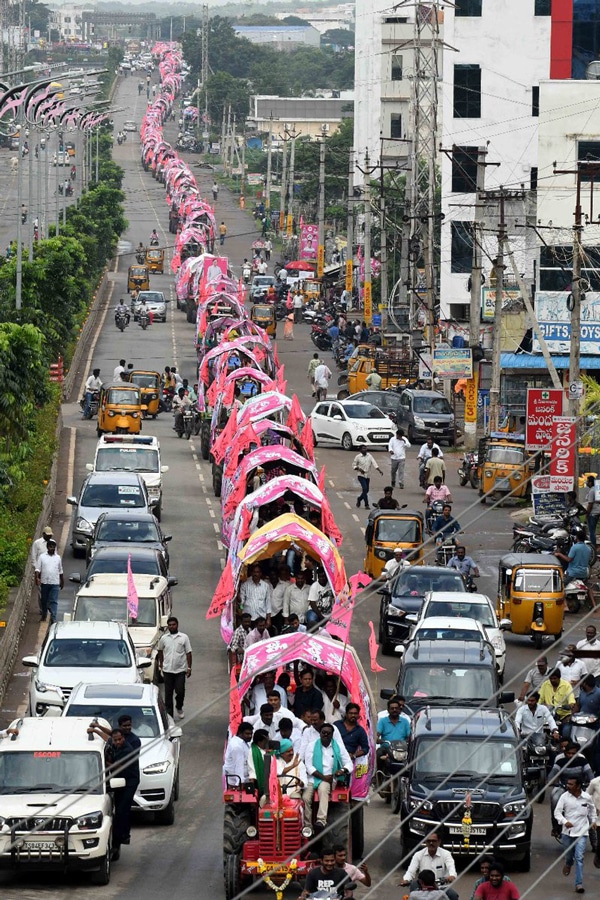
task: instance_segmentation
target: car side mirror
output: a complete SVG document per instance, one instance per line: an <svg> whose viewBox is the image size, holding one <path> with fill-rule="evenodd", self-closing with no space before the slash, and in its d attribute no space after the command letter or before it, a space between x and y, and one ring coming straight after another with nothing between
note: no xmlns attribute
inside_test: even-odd
<svg viewBox="0 0 600 900"><path fill-rule="evenodd" d="M172 535L163 535L163 541L166 542L170 542L172 539Z"/></svg>
<svg viewBox="0 0 600 900"><path fill-rule="evenodd" d="M405 646L401 644L395 646L394 650L395 654L402 655L404 654L405 650Z"/></svg>
<svg viewBox="0 0 600 900"><path fill-rule="evenodd" d="M380 698L385 700L389 700L390 699L395 695L395 691L392 689L384 688L380 690Z"/></svg>
<svg viewBox="0 0 600 900"><path fill-rule="evenodd" d="M116 791L125 787L126 785L126 779L121 777L114 777L110 778L108 783L110 790Z"/></svg>
<svg viewBox="0 0 600 900"><path fill-rule="evenodd" d="M167 627L168 617L169 616L163 615L160 618L160 627L161 629L165 629Z"/></svg>
<svg viewBox="0 0 600 900"><path fill-rule="evenodd" d="M74 496L70 496L66 498L66 501L68 505L76 506L77 504L77 498Z"/></svg>
<svg viewBox="0 0 600 900"><path fill-rule="evenodd" d="M92 472L94 471L94 465L91 463L87 463L85 467L87 471Z"/></svg>
<svg viewBox="0 0 600 900"><path fill-rule="evenodd" d="M136 666L141 669L146 669L152 666L153 660L146 657L138 657L136 661Z"/></svg>
<svg viewBox="0 0 600 900"><path fill-rule="evenodd" d="M405 620L408 624L415 625L418 621L418 616L415 614L410 613L412 614L408 614L405 616Z"/></svg>
<svg viewBox="0 0 600 900"><path fill-rule="evenodd" d="M169 587L177 586L178 582L178 578L174 576L168 576L167 581Z"/></svg>
<svg viewBox="0 0 600 900"><path fill-rule="evenodd" d="M33 668L38 667L39 663L38 657L31 655L32 656L27 656L22 659L22 664L27 667L31 667Z"/></svg>
<svg viewBox="0 0 600 900"><path fill-rule="evenodd" d="M505 618L500 620L499 625L500 630L512 631L512 621L509 619Z"/></svg>
<svg viewBox="0 0 600 900"><path fill-rule="evenodd" d="M69 581L74 582L72 583L80 584L82 580L81 575L81 573L75 572L69 576Z"/></svg>
<svg viewBox="0 0 600 900"><path fill-rule="evenodd" d="M382 587L381 589L377 591L377 594L383 597L389 597L391 596L391 592L388 587Z"/></svg>
<svg viewBox="0 0 600 900"><path fill-rule="evenodd" d="M172 740L181 738L183 734L182 728L178 726L174 726L169 729L169 739Z"/></svg>
<svg viewBox="0 0 600 900"><path fill-rule="evenodd" d="M499 704L502 705L514 702L515 697L515 693L512 691L504 691L499 694L498 699Z"/></svg>
<svg viewBox="0 0 600 900"><path fill-rule="evenodd" d="M164 465L162 466L161 467L161 473L163 474L169 471L169 467L168 465Z"/></svg>

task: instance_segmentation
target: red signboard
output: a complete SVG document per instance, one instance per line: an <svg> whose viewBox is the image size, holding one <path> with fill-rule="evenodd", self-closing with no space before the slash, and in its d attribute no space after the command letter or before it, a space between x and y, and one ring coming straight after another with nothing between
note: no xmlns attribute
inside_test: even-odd
<svg viewBox="0 0 600 900"><path fill-rule="evenodd" d="M555 389L535 389L529 388L527 392L525 442L527 450L537 450L548 447L551 442L553 419L562 415L563 391Z"/></svg>
<svg viewBox="0 0 600 900"><path fill-rule="evenodd" d="M572 490L575 472L575 458L577 434L577 418L555 417L552 429L552 446L549 471L551 477L564 479L570 481L570 486L565 490Z"/></svg>

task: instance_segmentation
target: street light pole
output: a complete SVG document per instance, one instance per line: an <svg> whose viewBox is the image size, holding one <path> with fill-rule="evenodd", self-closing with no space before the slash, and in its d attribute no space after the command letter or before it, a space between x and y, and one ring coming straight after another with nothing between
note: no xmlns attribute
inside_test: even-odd
<svg viewBox="0 0 600 900"><path fill-rule="evenodd" d="M327 129L327 125L321 125L322 132L319 147L319 181L318 204L318 236L317 259L317 278L322 278L324 267L325 216L325 136Z"/></svg>
<svg viewBox="0 0 600 900"><path fill-rule="evenodd" d="M30 262L33 260L33 212L34 207L33 198L33 179L32 156L32 149L29 143L29 138L32 133L28 128L25 133L28 140L28 218L29 222L28 227L28 258Z"/></svg>
<svg viewBox="0 0 600 900"><path fill-rule="evenodd" d="M23 125L24 121L23 108L23 103L19 107L19 155L17 175L17 228L16 269L15 296L15 309L19 311L22 307L22 216L21 212L22 202L22 171L24 130Z"/></svg>

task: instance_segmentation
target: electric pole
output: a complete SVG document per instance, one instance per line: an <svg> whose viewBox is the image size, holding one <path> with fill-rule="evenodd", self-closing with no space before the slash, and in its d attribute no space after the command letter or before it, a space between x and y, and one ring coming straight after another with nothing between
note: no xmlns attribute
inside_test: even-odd
<svg viewBox="0 0 600 900"><path fill-rule="evenodd" d="M495 302L492 345L493 351L490 392L490 432L498 431L499 420L500 374L501 330L501 323L504 277L504 245L506 237L505 206L505 192L502 185L499 192L500 213L499 217L497 258L494 264L494 270L496 275Z"/></svg>
<svg viewBox="0 0 600 900"><path fill-rule="evenodd" d="M481 227L483 216L483 196L485 188L485 173L487 152L485 147L479 147L477 154L476 191L475 213L473 225L473 253L471 279L470 307L469 345L473 350L480 344L481 301L482 281L482 232Z"/></svg>
<svg viewBox="0 0 600 900"><path fill-rule="evenodd" d="M289 187L288 208L286 224L286 233L290 236L293 232L293 205L294 183L295 157L295 142L300 133L296 131L295 124L288 130L291 140L290 162L289 175Z"/></svg>
<svg viewBox="0 0 600 900"><path fill-rule="evenodd" d="M345 290L351 294L353 289L353 257L354 229L354 167L355 163L353 150L350 148L349 155L348 186L347 234L347 239L345 261ZM351 297L346 308L351 309Z"/></svg>
<svg viewBox="0 0 600 900"><path fill-rule="evenodd" d="M287 181L287 138L284 130L284 136L280 135L282 143L282 166L280 192L279 215L279 229L280 233L284 229L285 209L285 204Z"/></svg>
<svg viewBox="0 0 600 900"><path fill-rule="evenodd" d="M322 132L319 147L319 177L318 200L318 236L317 259L317 278L322 278L324 267L325 216L325 137L327 129L325 124L320 127Z"/></svg>
<svg viewBox="0 0 600 900"><path fill-rule="evenodd" d="M269 119L267 154L266 194L265 195L265 208L268 214L270 210L271 184L272 180L272 125L273 117L271 112Z"/></svg>
<svg viewBox="0 0 600 900"><path fill-rule="evenodd" d="M388 294L387 241L386 222L385 199L384 168L382 164L380 172L380 306L382 317L382 327L381 329L382 337L386 335L388 316Z"/></svg>
<svg viewBox="0 0 600 900"><path fill-rule="evenodd" d="M371 272L371 215L370 182L369 155L367 150L365 154L365 179L363 196L364 198L364 213L365 217L364 228L364 273L363 296L363 318L367 325L370 325L372 321L372 295Z"/></svg>

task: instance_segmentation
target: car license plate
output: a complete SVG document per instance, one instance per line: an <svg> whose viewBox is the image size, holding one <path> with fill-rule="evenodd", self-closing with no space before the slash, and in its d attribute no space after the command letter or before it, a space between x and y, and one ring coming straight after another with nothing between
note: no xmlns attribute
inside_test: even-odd
<svg viewBox="0 0 600 900"><path fill-rule="evenodd" d="M442 434L444 433L444 429L438 428L430 428L429 431L434 434Z"/></svg>
<svg viewBox="0 0 600 900"><path fill-rule="evenodd" d="M470 835L477 836L485 836L488 830L484 827L470 826ZM462 826L449 826L449 833L452 835L462 835Z"/></svg>
<svg viewBox="0 0 600 900"><path fill-rule="evenodd" d="M508 478L497 480L494 485L494 489L498 490L509 491L511 490L510 482Z"/></svg>
<svg viewBox="0 0 600 900"><path fill-rule="evenodd" d="M34 851L55 851L58 849L58 845L53 841L31 841L25 840L22 845L23 849Z"/></svg>
<svg viewBox="0 0 600 900"><path fill-rule="evenodd" d="M376 434L372 436L373 441L384 441L389 440L389 438L387 434Z"/></svg>

